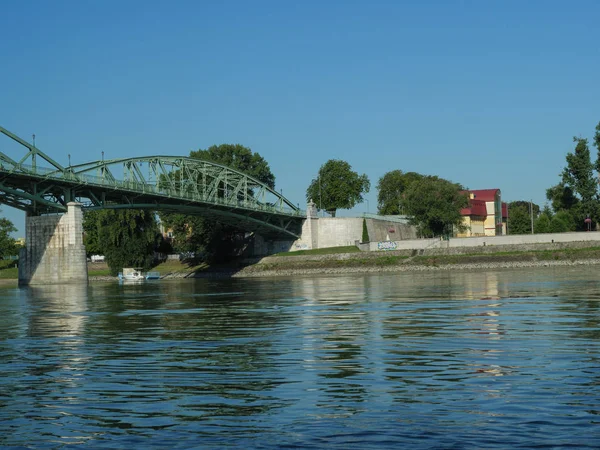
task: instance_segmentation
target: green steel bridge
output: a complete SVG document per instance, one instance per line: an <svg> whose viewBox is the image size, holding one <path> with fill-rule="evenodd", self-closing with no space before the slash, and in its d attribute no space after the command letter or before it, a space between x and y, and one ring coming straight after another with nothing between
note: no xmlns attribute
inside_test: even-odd
<svg viewBox="0 0 600 450"><path fill-rule="evenodd" d="M167 211L206 217L272 238L294 239L299 238L304 212L279 193L254 178L233 169L211 162L186 157L166 156L152 156L94 161L76 165L62 166L37 148L4 128L0 126L0 133L4 134L25 148L25 154L17 162L0 150L0 203L37 215L67 212L67 203L75 201L82 204L84 210L133 208Z"/></svg>

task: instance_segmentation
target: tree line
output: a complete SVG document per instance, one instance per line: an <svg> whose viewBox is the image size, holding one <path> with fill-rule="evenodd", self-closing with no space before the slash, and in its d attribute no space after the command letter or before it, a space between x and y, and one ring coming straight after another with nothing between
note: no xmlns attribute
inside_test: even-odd
<svg viewBox="0 0 600 450"><path fill-rule="evenodd" d="M548 203L542 208L535 204L525 201L512 202L508 204L509 210L509 230L511 234L538 233L546 233L597 230L600 222L600 123L597 124L592 141L596 151L596 156L593 160L589 140L581 137L573 137L574 147L572 151L568 152L565 159L566 165L559 174L559 182L546 190L546 198Z"/></svg>

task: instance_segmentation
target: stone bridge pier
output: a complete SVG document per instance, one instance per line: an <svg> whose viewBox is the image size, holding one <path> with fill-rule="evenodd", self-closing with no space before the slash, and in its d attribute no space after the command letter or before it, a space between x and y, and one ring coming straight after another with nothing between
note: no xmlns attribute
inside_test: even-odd
<svg viewBox="0 0 600 450"><path fill-rule="evenodd" d="M86 252L83 242L83 214L80 203L71 202L67 204L68 210L64 215L26 216L26 247L20 250L18 285L32 285L78 283L88 283L88 278Z"/></svg>

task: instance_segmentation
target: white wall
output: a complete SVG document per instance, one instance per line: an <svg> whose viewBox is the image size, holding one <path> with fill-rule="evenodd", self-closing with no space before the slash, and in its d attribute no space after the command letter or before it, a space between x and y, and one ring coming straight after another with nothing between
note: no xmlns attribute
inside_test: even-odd
<svg viewBox="0 0 600 450"><path fill-rule="evenodd" d="M570 233L557 233L525 235L487 236L460 238L455 238L445 241L438 239L419 239L411 240L370 242L369 251L418 249L435 248L457 248L502 245L511 245L543 243L555 243L585 241L598 241L600 245L600 232L572 232Z"/></svg>
<svg viewBox="0 0 600 450"><path fill-rule="evenodd" d="M318 248L322 248L354 245L356 240L361 240L363 227L363 218L318 218Z"/></svg>

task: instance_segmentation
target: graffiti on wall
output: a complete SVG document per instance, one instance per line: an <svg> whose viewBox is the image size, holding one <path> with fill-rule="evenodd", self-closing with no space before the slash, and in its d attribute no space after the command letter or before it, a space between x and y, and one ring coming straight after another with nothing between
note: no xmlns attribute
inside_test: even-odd
<svg viewBox="0 0 600 450"><path fill-rule="evenodd" d="M397 248L397 243L393 241L386 241L382 242L378 242L377 245L378 250L396 250Z"/></svg>

